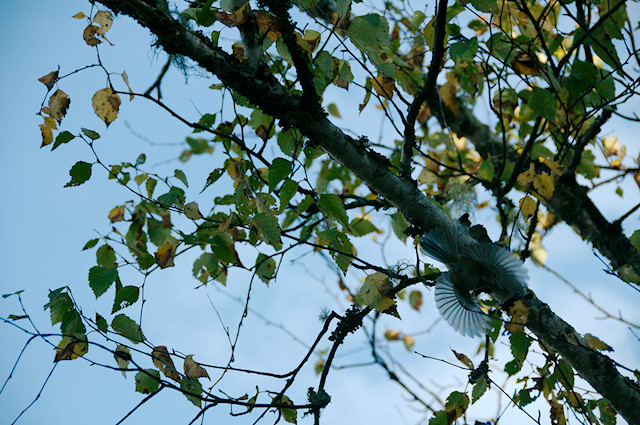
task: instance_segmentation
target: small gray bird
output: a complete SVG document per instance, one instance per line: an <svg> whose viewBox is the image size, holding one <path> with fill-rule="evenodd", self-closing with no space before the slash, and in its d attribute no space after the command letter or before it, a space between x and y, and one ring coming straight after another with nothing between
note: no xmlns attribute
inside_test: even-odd
<svg viewBox="0 0 640 425"><path fill-rule="evenodd" d="M425 254L445 264L449 270L436 279L435 292L436 306L445 320L457 331L467 336L482 336L489 326L489 317L481 310L479 301L471 292L496 285L504 289L509 289L516 293L521 293L528 279L528 274L521 261L505 248L492 243L460 243L457 232L469 232L464 226L457 224L453 227L434 228L422 236L420 243L421 249Z"/></svg>

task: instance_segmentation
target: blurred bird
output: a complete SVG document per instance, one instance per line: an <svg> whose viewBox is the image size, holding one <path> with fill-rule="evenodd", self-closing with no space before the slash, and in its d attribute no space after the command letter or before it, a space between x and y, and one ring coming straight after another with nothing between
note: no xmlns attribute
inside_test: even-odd
<svg viewBox="0 0 640 425"><path fill-rule="evenodd" d="M528 279L528 273L519 260L511 252L496 244L483 242L464 244L459 241L458 232L468 232L466 227L456 223L455 227L434 228L422 236L420 243L421 249L425 254L445 264L449 270L436 279L435 290L436 306L445 320L457 331L467 336L482 336L489 325L489 316L482 311L478 300L473 293L488 289L494 286L521 292Z"/></svg>

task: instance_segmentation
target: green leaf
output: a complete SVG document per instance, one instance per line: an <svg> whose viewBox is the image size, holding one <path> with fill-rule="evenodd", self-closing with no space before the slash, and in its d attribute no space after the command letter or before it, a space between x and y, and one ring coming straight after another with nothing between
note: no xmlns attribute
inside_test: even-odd
<svg viewBox="0 0 640 425"><path fill-rule="evenodd" d="M187 377L183 377L183 378L180 384L180 388L187 399L195 405L200 408L202 400L196 396L200 396L202 392L202 387L200 383L197 379Z"/></svg>
<svg viewBox="0 0 640 425"><path fill-rule="evenodd" d="M112 321L111 326L114 331L128 339L132 342L137 344L138 343L144 341L144 335L143 335L139 325L133 320L123 314L118 314Z"/></svg>
<svg viewBox="0 0 640 425"><path fill-rule="evenodd" d="M265 255L260 253L256 260L256 274L263 282L267 284L275 277L276 267L276 263L274 259Z"/></svg>
<svg viewBox="0 0 640 425"><path fill-rule="evenodd" d="M327 112L328 110L329 114L337 118L341 118L337 105L334 103L330 103L327 107Z"/></svg>
<svg viewBox="0 0 640 425"><path fill-rule="evenodd" d="M185 200L185 193L183 189L173 186L172 186L168 192L158 197L157 200L161 203L163 207L167 208L171 206L175 205L182 208Z"/></svg>
<svg viewBox="0 0 640 425"><path fill-rule="evenodd" d="M116 291L116 293L112 310L112 314L122 309L132 305L138 300L139 294L139 288L135 286L127 285Z"/></svg>
<svg viewBox="0 0 640 425"><path fill-rule="evenodd" d="M101 137L100 136L97 132L85 128L81 128L82 133L84 134L92 140L96 140Z"/></svg>
<svg viewBox="0 0 640 425"><path fill-rule="evenodd" d="M118 273L117 268L113 267L93 266L89 271L89 285L92 289L96 297L97 298L106 292L113 282L115 282L118 277Z"/></svg>
<svg viewBox="0 0 640 425"><path fill-rule="evenodd" d="M61 332L66 335L79 334L83 334L87 331L82 321L82 317L77 310L73 306L69 310L64 313L61 324Z"/></svg>
<svg viewBox="0 0 640 425"><path fill-rule="evenodd" d="M135 376L135 383L136 391L145 394L149 394L156 391L159 387L160 383L160 374L158 370L152 369L146 369L143 371L138 372Z"/></svg>
<svg viewBox="0 0 640 425"><path fill-rule="evenodd" d="M486 391L488 387L487 382L484 376L483 376L476 382L473 388L472 393L472 403L475 403Z"/></svg>
<svg viewBox="0 0 640 425"><path fill-rule="evenodd" d="M539 389L534 388L531 388L527 389L522 389L518 394L516 397L519 407L523 407L533 402L538 397L536 396L532 396L532 392L540 393Z"/></svg>
<svg viewBox="0 0 640 425"><path fill-rule="evenodd" d="M48 296L50 301L43 306L45 310L50 309L50 316L52 325L61 322L66 312L73 307L73 303L69 295L65 291L67 287L62 287L49 292Z"/></svg>
<svg viewBox="0 0 640 425"><path fill-rule="evenodd" d="M472 6L477 10L481 12L488 13L495 13L499 11L498 6L496 0L471 0Z"/></svg>
<svg viewBox="0 0 640 425"><path fill-rule="evenodd" d="M470 403L468 396L464 393L456 391L453 391L449 396L446 401L445 408L446 409L448 418L450 418L452 423L456 419L462 416L467 409Z"/></svg>
<svg viewBox="0 0 640 425"><path fill-rule="evenodd" d="M203 127L208 129L212 127L215 122L216 118L216 114L212 114L206 113L201 116L201 117L198 122L199 125ZM193 130L193 133L198 133L204 131L202 128L197 128Z"/></svg>
<svg viewBox="0 0 640 425"><path fill-rule="evenodd" d="M107 268L114 267L116 262L116 258L115 251L110 245L104 243L96 252L97 265Z"/></svg>
<svg viewBox="0 0 640 425"><path fill-rule="evenodd" d="M285 159L281 158L275 158L269 168L268 179L269 187L269 191L273 191L282 180L290 174L292 170L292 166L291 162Z"/></svg>
<svg viewBox="0 0 640 425"><path fill-rule="evenodd" d="M360 237L371 233L377 231L377 228L369 220L362 218L356 218L350 222L349 227L352 231L351 233L356 236Z"/></svg>
<svg viewBox="0 0 640 425"><path fill-rule="evenodd" d="M336 6L338 14L338 17L341 19L346 16L346 14L349 10L351 4L351 0L336 0Z"/></svg>
<svg viewBox="0 0 640 425"><path fill-rule="evenodd" d="M404 232L410 227L410 223L406 219L403 214L399 210L391 215L392 222L391 220L392 229L397 237L402 241L406 241L407 236Z"/></svg>
<svg viewBox="0 0 640 425"><path fill-rule="evenodd" d="M156 186L157 182L157 180L151 177L149 177L146 182L145 186L147 193L148 197L151 198L153 197L154 190Z"/></svg>
<svg viewBox="0 0 640 425"><path fill-rule="evenodd" d="M635 230L629 239L631 243L638 251L640 254L640 229L636 230Z"/></svg>
<svg viewBox="0 0 640 425"><path fill-rule="evenodd" d="M174 177L175 177L182 182L185 186L186 187L188 187L187 177L183 171L179 169L176 169L174 172Z"/></svg>
<svg viewBox="0 0 640 425"><path fill-rule="evenodd" d="M136 167L141 165L145 163L146 161L146 154L142 153L137 157L135 164Z"/></svg>
<svg viewBox="0 0 640 425"><path fill-rule="evenodd" d="M599 177L600 174L599 169L595 164L595 156L590 150L586 150L582 152L582 153L578 167L576 169L577 172L581 174L586 178L590 180Z"/></svg>
<svg viewBox="0 0 640 425"><path fill-rule="evenodd" d="M91 249L92 248L96 246L99 241L98 237L94 239L92 239L87 242L82 249L83 250Z"/></svg>
<svg viewBox="0 0 640 425"><path fill-rule="evenodd" d="M108 324L105 318L98 313L96 311L96 317L95 321L98 328L101 332L106 333L108 329Z"/></svg>
<svg viewBox="0 0 640 425"><path fill-rule="evenodd" d="M474 57L477 52L478 48L478 40L476 36L464 42L458 42L451 44L450 49L450 54L452 59L457 63L468 63L472 62Z"/></svg>
<svg viewBox="0 0 640 425"><path fill-rule="evenodd" d="M449 423L447 419L447 412L445 411L439 411L435 413L434 417L430 418L429 421L429 425L449 425Z"/></svg>
<svg viewBox="0 0 640 425"><path fill-rule="evenodd" d="M527 101L528 104L536 113L550 121L553 122L556 116L557 103L557 99L551 91L537 87L534 87Z"/></svg>
<svg viewBox="0 0 640 425"><path fill-rule="evenodd" d="M389 25L384 17L374 13L355 17L352 21L347 30L347 34L352 43L360 50L374 52L381 50L381 44L386 44L389 32Z"/></svg>
<svg viewBox="0 0 640 425"><path fill-rule="evenodd" d="M491 160L487 160L483 162L478 170L477 175L478 177L488 181L492 181L494 177L495 173L495 168L492 161Z"/></svg>
<svg viewBox="0 0 640 425"><path fill-rule="evenodd" d="M341 224L345 227L348 227L348 216L344 207L343 202L338 195L332 194L320 194L319 199L320 206L325 215L329 218L335 220Z"/></svg>
<svg viewBox="0 0 640 425"><path fill-rule="evenodd" d="M201 193L211 185L214 183L223 175L224 171L223 169L216 169L210 173L203 188L200 192Z"/></svg>
<svg viewBox="0 0 640 425"><path fill-rule="evenodd" d="M511 351L515 359L520 361L524 361L528 353L528 350L531 344L531 339L523 332L518 332L510 335Z"/></svg>
<svg viewBox="0 0 640 425"><path fill-rule="evenodd" d="M203 283L205 283L211 278L215 277L217 273L218 269L218 259L214 254L210 253L203 253L199 258L194 261L192 272L194 277L198 279Z"/></svg>
<svg viewBox="0 0 640 425"><path fill-rule="evenodd" d="M572 368L566 360L562 359L557 362L552 376L559 382L562 383L567 391L572 391L574 384L574 372Z"/></svg>
<svg viewBox="0 0 640 425"><path fill-rule="evenodd" d="M512 376L518 372L519 372L522 367L523 363L519 361L514 359L507 363L505 365L504 369L506 373L510 376Z"/></svg>
<svg viewBox="0 0 640 425"><path fill-rule="evenodd" d="M78 186L84 183L89 180L91 176L91 172L92 164L83 161L79 161L73 165L69 172L71 179L64 187L71 187Z"/></svg>
<svg viewBox="0 0 640 425"><path fill-rule="evenodd" d="M280 194L279 198L280 202L280 207L278 211L279 214L283 212L286 208L289 202L293 197L296 193L298 189L298 184L296 181L289 179L285 179L285 180L280 189Z"/></svg>
<svg viewBox="0 0 640 425"><path fill-rule="evenodd" d="M55 150L59 145L67 143L76 137L68 131L64 131L60 133L59 133L56 138L52 148L52 150Z"/></svg>
<svg viewBox="0 0 640 425"><path fill-rule="evenodd" d="M171 234L172 227L165 227L163 222L156 220L152 218L147 218L147 224L149 239L153 244L159 247L163 245Z"/></svg>
<svg viewBox="0 0 640 425"><path fill-rule="evenodd" d="M281 230L275 217L269 212L263 212L255 215L253 219L254 224L260 233L264 241L278 249L281 247L281 238L280 240Z"/></svg>

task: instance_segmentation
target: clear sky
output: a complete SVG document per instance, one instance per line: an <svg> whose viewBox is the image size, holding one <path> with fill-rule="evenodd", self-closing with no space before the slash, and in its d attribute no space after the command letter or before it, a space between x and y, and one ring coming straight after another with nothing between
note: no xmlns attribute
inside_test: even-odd
<svg viewBox="0 0 640 425"><path fill-rule="evenodd" d="M106 172L95 168L91 181L77 188L65 188L70 167L78 160L94 161L88 148L76 140L53 151L41 149L38 111L47 89L36 79L61 66L61 76L95 61L95 53L81 40L85 22L70 18L79 11L89 13L89 2L77 0L17 2L2 0L0 4L0 49L3 53L0 69L0 129L0 177L3 206L0 211L3 242L0 246L0 294L21 290L25 308L40 331L52 331L48 316L43 310L48 290L69 284L78 302L90 312L97 308L109 312L108 299L96 301L87 284L87 272L95 263L94 251L80 251L86 241L109 231L108 210L132 198L132 194L106 179ZM234 366L282 372L292 370L307 350L279 328L260 319L265 316L309 345L322 325L318 318L324 306L341 312L348 302L334 298L337 276L320 256L309 254L296 264L284 264L280 277L268 287L256 280L251 307L260 315L249 313ZM249 275L232 275L224 294L213 285L196 291L188 259L183 259L173 268L154 274L146 284L145 334L154 345L166 345L206 363L225 364L229 354L225 333L212 304L216 307L224 325L235 330L243 307L225 293L243 297L249 284ZM105 86L104 72L93 68L61 81L58 86L71 97L71 107L61 127L76 134L82 126L99 132L102 136L95 146L103 162L133 161L143 151L153 172L172 174L175 167L186 169L195 195L200 190L215 158L198 158L184 165L175 159L189 130L154 105L139 99L131 102L124 98L119 118L107 129L90 108L91 95ZM21 424L70 423L114 424L144 397L134 391L133 373L126 376L78 360L59 363L38 400L20 419ZM327 389L335 401L325 411L326 423L416 423L419 417L407 407L406 398L379 367L354 367L331 372ZM638 294L602 271L602 265L571 230L559 227L546 242L550 266L594 298L604 309L639 323ZM623 364L638 368L640 342L625 325L612 320L594 320L601 315L548 273L528 263L533 291L579 331L595 334L617 349L613 356ZM115 46L102 45L101 58L111 72L126 72L135 91L145 91L165 62L165 54L152 50L150 34L125 18L117 18L108 36ZM54 351L39 339L29 344L0 397L0 423L10 423L33 401L51 371ZM196 121L199 113L217 109L218 100L207 87L216 80L193 75L187 79L172 68L163 87L164 100L185 117ZM390 347L397 359L408 364L417 380L442 391L464 387L466 371L411 355L399 343ZM188 423L197 411L184 397L166 390L135 413L124 423ZM429 333L417 337L416 351L455 362L450 349L474 354L478 341L455 334L441 322ZM335 123L376 138L380 113L371 106L359 117L356 112L358 100L334 91L343 118ZM425 305L420 313L402 309L403 321L384 319L380 328L395 328L418 335L438 320L430 292L424 289ZM3 384L28 338L10 325L0 325L0 378ZM638 186L624 183L625 198L600 190L593 195L611 220L638 202ZM279 390L282 384L246 376L228 375L221 386L233 397L254 393L256 383L263 389ZM382 249L389 264L412 256L413 248L399 244L379 245L360 243L357 248L362 256L376 262ZM337 365L352 365L370 359L365 336L358 333L342 349ZM303 403L307 387L318 384L310 363L301 374L291 396L296 403ZM614 129L633 157L638 156L637 127L618 127ZM229 418L227 408L211 409L206 423L251 423L256 417ZM22 314L16 297L0 299L0 315ZM470 415L495 414L496 401L492 396L470 410ZM115 365L111 357L92 348L88 355L94 361ZM510 407L504 417L506 424L524 420L522 413ZM628 233L639 227L637 213L624 223ZM508 347L497 346L497 354L508 360ZM142 284L140 276L125 275L131 284ZM355 287L360 276L355 272L347 283ZM543 421L548 419L548 407L541 405ZM29 328L29 323L23 319L15 324ZM138 318L139 310L127 312ZM208 196L217 194L213 186ZM309 417L298 423L311 423ZM326 340L320 348L330 347Z"/></svg>

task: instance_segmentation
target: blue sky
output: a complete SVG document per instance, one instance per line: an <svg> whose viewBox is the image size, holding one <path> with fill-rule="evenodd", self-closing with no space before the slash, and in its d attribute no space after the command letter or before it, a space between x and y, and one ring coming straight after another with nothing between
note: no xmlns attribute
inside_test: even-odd
<svg viewBox="0 0 640 425"><path fill-rule="evenodd" d="M58 3L34 0L26 2L1 2L0 43L4 61L0 69L0 124L3 136L0 145L3 208L0 213L4 242L0 247L0 294L23 290L22 300L35 325L43 332L51 331L48 315L41 307L47 300L47 290L69 285L85 310L108 309L108 300L96 300L86 283L88 269L95 264L94 251L80 251L86 241L109 230L108 211L133 196L106 178L106 172L95 168L91 182L76 188L65 188L70 167L78 160L93 161L90 150L76 140L53 151L41 149L38 111L46 90L37 79L60 66L62 75L93 62L95 55L82 39L83 22L70 18L79 11L89 12L89 2L70 0ZM309 345L322 325L318 319L323 306L340 311L348 302L335 296L336 275L319 256L308 255L296 264L286 264L278 280L268 287L256 280L250 306L262 315L248 314L235 366L285 372L296 366L306 349L277 327L260 320L261 315L281 324ZM95 146L103 162L132 161L144 151L154 172L172 174L174 167L187 169L193 193L199 192L215 158L197 158L184 166L175 159L189 130L148 101L124 99L119 118L106 130L89 105L94 92L106 86L104 73L94 68L59 82L59 87L71 97L71 107L61 127L75 133L84 126L102 134ZM215 305L225 326L236 329L242 307L215 287L193 290L197 283L191 276L189 262L183 259L175 268L153 274L146 285L145 334L155 345L167 345L206 363L225 364L229 354L225 333L211 304ZM18 423L73 423L114 424L143 398L134 391L134 379L78 360L58 364L41 396ZM327 389L335 400L325 411L327 423L415 423L419 417L406 407L405 397L378 367L353 367L331 373ZM548 263L615 315L620 310L629 321L640 322L636 293L602 271L602 266L572 230L559 227L547 241ZM613 356L623 364L637 367L640 343L624 325L611 320L594 320L599 314L549 274L529 263L532 290L579 331L595 334L617 349ZM101 58L111 72L126 72L135 91L144 91L165 62L165 55L150 48L151 37L127 19L117 18L108 36L115 46L102 45ZM34 399L52 367L53 351L39 339L30 344L0 397L1 423L10 423ZM195 121L201 112L215 110L220 100L207 88L215 80L192 75L188 79L172 68L163 87L164 98L176 111ZM197 411L186 399L166 390L135 413L126 423L188 423ZM398 345L390 347L425 385L441 385L443 394L466 381L466 373L440 363L415 358ZM416 351L453 361L450 349L474 353L478 341L454 334L441 322L428 335L417 338ZM343 118L337 124L355 123L354 131L376 137L380 113L371 106L360 117L354 112L359 99L334 91ZM430 293L425 289L425 305L420 313L402 309L403 322L387 318L380 326L415 333L428 328L437 318ZM0 379L5 380L27 337L7 324L0 327ZM626 183L624 199L603 190L593 193L608 218L615 218L638 202L638 187ZM256 384L277 391L282 385L253 377L229 375L221 386L233 396L252 395ZM361 256L376 260L383 248L389 263L412 256L411 247L390 243L387 247L365 243L357 245ZM369 359L364 335L355 335L342 349L339 365L351 365ZM311 366L305 367L290 397L301 404L307 387L318 383ZM637 127L618 126L614 129L632 157L638 156ZM250 417L229 418L227 408L211 409L207 423L252 423ZM232 275L225 291L243 297L249 284L249 275ZM0 300L1 315L21 314L16 297ZM481 415L482 409L495 415L495 398L491 396L469 413ZM89 354L94 361L114 364L112 357L93 349ZM639 227L637 213L625 222L627 233ZM523 420L522 413L510 407L505 421ZM497 346L497 353L508 359L508 346ZM126 275L131 284L141 284L140 276ZM355 287L360 276L356 272L347 283ZM24 319L16 324L29 327ZM215 196L215 185L208 193ZM310 423L308 417L298 423Z"/></svg>

